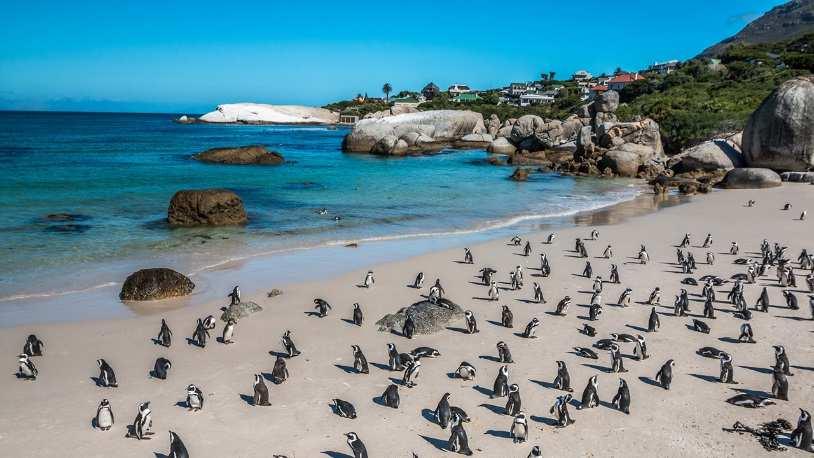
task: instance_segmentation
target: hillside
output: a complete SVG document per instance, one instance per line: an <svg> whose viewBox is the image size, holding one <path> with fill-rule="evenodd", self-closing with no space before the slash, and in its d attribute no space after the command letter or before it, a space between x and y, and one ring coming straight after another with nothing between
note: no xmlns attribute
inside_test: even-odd
<svg viewBox="0 0 814 458"><path fill-rule="evenodd" d="M748 45L772 43L794 39L809 33L814 33L814 0L793 0L775 7L757 19L751 22L735 35L724 40L704 50L698 57L716 57L720 55L728 48L734 44L743 44Z"/></svg>

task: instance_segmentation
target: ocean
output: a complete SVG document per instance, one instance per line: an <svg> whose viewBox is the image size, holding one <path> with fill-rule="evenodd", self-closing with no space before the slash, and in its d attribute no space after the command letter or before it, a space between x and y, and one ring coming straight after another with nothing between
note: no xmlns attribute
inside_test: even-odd
<svg viewBox="0 0 814 458"><path fill-rule="evenodd" d="M496 236L532 229L539 222L632 199L640 190L633 181L566 177L555 174L535 174L527 183L509 181L510 168L489 165L484 150L447 151L433 156L389 158L343 153L339 147L347 129L309 126L183 125L171 122L178 114L157 114L0 112L0 311L5 304L111 287L121 282L128 273L142 267L169 266L188 274L216 268L222 264L276 252L309 247L340 246L352 241L404 240L473 234ZM226 188L236 191L244 201L251 221L245 227L172 229L165 224L168 202L177 189ZM280 166L238 166L202 164L189 157L211 147L262 144L282 154L287 162ZM68 221L48 215L71 214Z"/></svg>

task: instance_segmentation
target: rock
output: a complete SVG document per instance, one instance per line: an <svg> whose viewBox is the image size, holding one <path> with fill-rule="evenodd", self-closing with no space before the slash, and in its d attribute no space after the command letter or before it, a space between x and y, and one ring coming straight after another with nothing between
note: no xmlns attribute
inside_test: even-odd
<svg viewBox="0 0 814 458"><path fill-rule="evenodd" d="M583 154L588 156L592 155L595 149L592 138L593 129L589 126L583 126L580 130L577 136L576 141L576 150L579 154Z"/></svg>
<svg viewBox="0 0 814 458"><path fill-rule="evenodd" d="M525 168L516 168L515 170L509 178L514 181L527 181L528 179L529 174L529 170Z"/></svg>
<svg viewBox="0 0 814 458"><path fill-rule="evenodd" d="M724 139L731 143L732 146L740 153L742 153L742 146L743 132L738 132Z"/></svg>
<svg viewBox="0 0 814 458"><path fill-rule="evenodd" d="M677 173L697 171L710 171L722 169L727 170L745 165L742 156L732 145L727 142L722 140L716 141L708 141L692 147L677 155L670 158L667 165Z"/></svg>
<svg viewBox="0 0 814 458"><path fill-rule="evenodd" d="M581 120L577 117L572 115L562 122L562 141L575 141L579 133L584 126Z"/></svg>
<svg viewBox="0 0 814 458"><path fill-rule="evenodd" d="M183 115L181 116L175 120L176 123L183 124L192 124L198 121L197 118L191 116Z"/></svg>
<svg viewBox="0 0 814 458"><path fill-rule="evenodd" d="M489 119L486 123L486 127L488 134L494 137L496 136L501 127L500 121L497 115L493 113L489 118Z"/></svg>
<svg viewBox="0 0 814 458"><path fill-rule="evenodd" d="M258 165L278 165L284 163L284 159L278 152L268 151L263 145L250 145L252 146L236 147L216 148L210 149L192 156L193 158L202 162L222 164L245 165L255 164Z"/></svg>
<svg viewBox="0 0 814 458"><path fill-rule="evenodd" d="M534 151L552 148L566 140L565 132L563 128L563 123L558 120L547 120L535 115L525 115L517 120L511 131L510 139L514 145L521 149L526 149Z"/></svg>
<svg viewBox="0 0 814 458"><path fill-rule="evenodd" d="M418 146L412 146L413 152L426 152L438 149L439 145L452 143L469 134L486 132L481 113L461 110L435 110L413 113L407 113L376 119L364 119L356 123L352 131L343 139L343 150L347 152L372 153L378 142L384 138L392 136L397 139L408 133L414 132L432 139L432 143L422 143ZM382 151L380 145L376 151ZM387 142L395 146L395 142ZM377 154L391 154L380 152Z"/></svg>
<svg viewBox="0 0 814 458"><path fill-rule="evenodd" d="M486 150L490 153L499 154L505 154L510 155L515 153L516 147L509 142L506 138L502 137L498 137L490 143Z"/></svg>
<svg viewBox="0 0 814 458"><path fill-rule="evenodd" d="M386 117L407 113L415 113L419 111L416 107L413 107L405 105L394 105L388 109L376 112L366 114L362 119L380 119Z"/></svg>
<svg viewBox="0 0 814 458"><path fill-rule="evenodd" d="M238 321L239 319L244 318L252 314L263 310L261 306L254 302L249 301L247 302L240 302L226 307L220 318L222 321L227 322L230 320Z"/></svg>
<svg viewBox="0 0 814 458"><path fill-rule="evenodd" d="M806 171L814 166L814 75L795 77L783 83L766 98L748 120L743 134L742 147L745 160L749 167L765 167L780 171Z"/></svg>
<svg viewBox="0 0 814 458"><path fill-rule="evenodd" d="M182 274L168 268L150 268L138 271L128 276L123 285L119 295L119 299L127 301L134 301L157 300L172 297L184 296L190 294L196 285L188 278Z"/></svg>
<svg viewBox="0 0 814 458"><path fill-rule="evenodd" d="M489 146L493 140L492 136L486 133L480 133L476 134L468 134L464 136L459 140L456 141L452 144L456 147L470 147L485 148Z"/></svg>
<svg viewBox="0 0 814 458"><path fill-rule="evenodd" d="M283 291L279 289L275 288L273 289L267 293L267 297L271 298L279 296L283 294Z"/></svg>
<svg viewBox="0 0 814 458"><path fill-rule="evenodd" d="M696 194L698 191L698 185L693 182L687 182L679 185L678 189L681 194L690 195Z"/></svg>
<svg viewBox="0 0 814 458"><path fill-rule="evenodd" d="M382 332L394 332L401 333L406 317L409 315L415 324L415 334L431 334L445 329L448 324L453 321L462 319L464 316L464 310L458 305L445 298L439 299L439 305L434 304L426 300L415 303L408 307L403 308L393 314L388 314L375 323L379 326L378 330Z"/></svg>
<svg viewBox="0 0 814 458"><path fill-rule="evenodd" d="M511 133L513 128L512 124L507 126L501 127L496 135L499 138L507 138L511 137Z"/></svg>
<svg viewBox="0 0 814 458"><path fill-rule="evenodd" d="M782 181L789 182L797 182L814 183L814 172L784 172L780 174Z"/></svg>
<svg viewBox="0 0 814 458"><path fill-rule="evenodd" d="M615 113L610 113L600 112L595 114L595 115L591 120L591 125L594 129L598 129L602 124L607 123L617 123L618 119Z"/></svg>
<svg viewBox="0 0 814 458"><path fill-rule="evenodd" d="M640 167L651 163L654 159L658 159L659 155L650 146L633 143L625 143L617 147L606 152L600 166L601 167L609 166L617 174L624 177L636 177Z"/></svg>
<svg viewBox="0 0 814 458"><path fill-rule="evenodd" d="M509 157L508 164L513 165L533 165L549 167L552 165L552 161L547 157L547 153L545 151L529 152L517 152Z"/></svg>
<svg viewBox="0 0 814 458"><path fill-rule="evenodd" d="M218 105L216 110L205 114L199 118L199 122L214 123L272 124L337 124L340 114L323 108L289 105L274 105L250 103L239 103Z"/></svg>
<svg viewBox="0 0 814 458"><path fill-rule="evenodd" d="M180 190L172 197L168 210L168 223L174 227L206 225L214 226L243 224L247 222L247 217L243 203L239 196L232 191L220 189L207 189L203 190Z"/></svg>
<svg viewBox="0 0 814 458"><path fill-rule="evenodd" d="M593 108L593 102L589 102L591 103L581 105L572 112L580 118L591 118L593 113L594 113Z"/></svg>
<svg viewBox="0 0 814 458"><path fill-rule="evenodd" d="M769 188L781 186L781 178L777 173L772 170L764 168L737 168L729 171L720 184L721 187L728 189L756 189Z"/></svg>
<svg viewBox="0 0 814 458"><path fill-rule="evenodd" d="M612 90L608 90L597 97L594 101L593 109L597 113L603 112L606 113L614 113L618 109L619 103L619 93Z"/></svg>
<svg viewBox="0 0 814 458"><path fill-rule="evenodd" d="M615 146L613 138L621 138L626 143L633 143L648 146L652 149L657 157L662 157L664 156L659 127L657 123L651 119L647 118L640 121L620 123L603 123L597 128L596 135L599 145L605 148L611 148Z"/></svg>

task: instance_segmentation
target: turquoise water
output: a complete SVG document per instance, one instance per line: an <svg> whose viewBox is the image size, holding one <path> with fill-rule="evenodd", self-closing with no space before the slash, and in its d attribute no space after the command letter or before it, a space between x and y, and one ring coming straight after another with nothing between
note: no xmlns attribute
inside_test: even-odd
<svg viewBox="0 0 814 458"><path fill-rule="evenodd" d="M189 273L224 262L295 247L343 244L349 241L502 230L521 230L541 219L600 207L633 197L638 190L627 181L570 178L551 174L538 175L524 184L508 180L511 169L486 164L483 150L456 151L429 157L385 158L341 153L340 144L346 130L320 127L184 125L170 122L177 115L0 112L0 301L88 288L119 281L133 268L167 264ZM163 223L172 193L180 189L226 187L243 197L251 222L242 228L170 229ZM283 154L288 162L278 167L209 165L190 160L190 155L210 147L263 144ZM50 221L46 215L66 212L77 216L72 222ZM317 213L322 207L329 211L325 216Z"/></svg>

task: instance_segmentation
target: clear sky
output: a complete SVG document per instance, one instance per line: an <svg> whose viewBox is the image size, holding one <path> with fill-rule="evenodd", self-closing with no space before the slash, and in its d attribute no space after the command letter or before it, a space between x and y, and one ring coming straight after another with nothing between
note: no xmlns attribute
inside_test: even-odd
<svg viewBox="0 0 814 458"><path fill-rule="evenodd" d="M180 112L201 113L220 103L247 101L319 105L363 92L378 96L384 82L390 82L395 90L418 89L431 80L443 88L458 81L478 89L502 86L510 82L537 79L540 72L554 71L561 77L583 68L595 73L610 72L615 68L639 69L656 60L691 58L707 46L735 33L751 20L784 0L755 0L495 1L354 1L152 0L10 1L4 2L0 16L0 109L29 109Z"/></svg>

